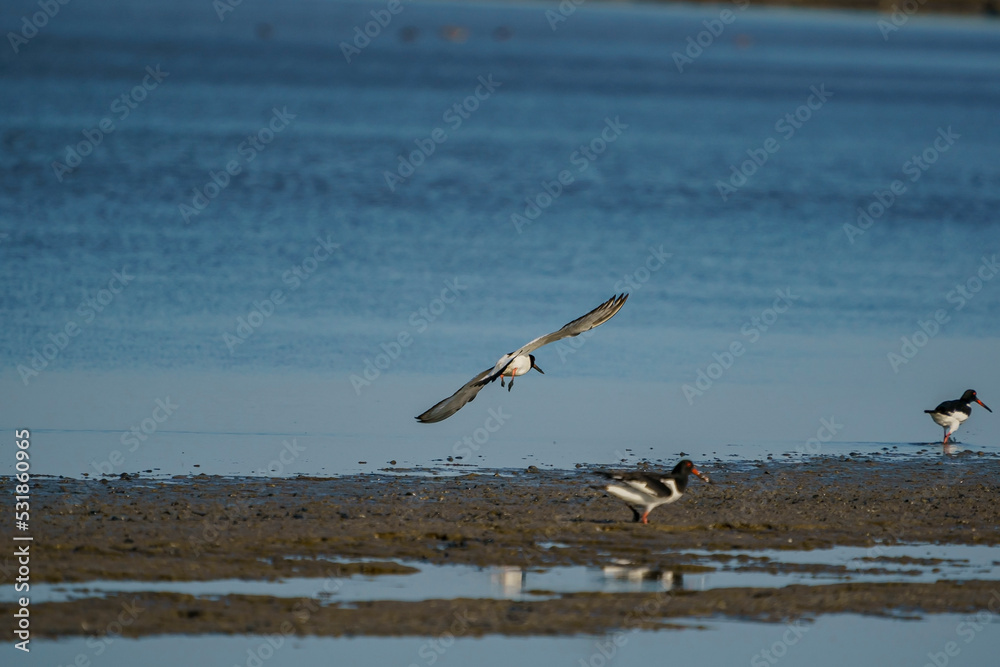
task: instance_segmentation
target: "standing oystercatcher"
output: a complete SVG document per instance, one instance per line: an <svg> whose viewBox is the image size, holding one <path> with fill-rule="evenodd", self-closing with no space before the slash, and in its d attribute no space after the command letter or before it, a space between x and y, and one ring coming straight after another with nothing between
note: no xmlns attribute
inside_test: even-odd
<svg viewBox="0 0 1000 667"><path fill-rule="evenodd" d="M965 391L960 399L942 402L934 410L925 410L937 424L944 428L944 438L943 445L947 445L949 438L971 414L971 403L976 402L990 412L993 411L978 399L976 391L971 389Z"/></svg>
<svg viewBox="0 0 1000 667"><path fill-rule="evenodd" d="M707 483L711 483L710 479L695 468L690 460L685 459L679 462L668 475L640 472L623 472L619 473L603 472L597 473L623 483L624 485L607 484L604 488L607 492L625 501L633 511L635 521L647 524L649 513L657 506L674 502L682 496L687 486L689 475L693 474ZM637 510L636 506L643 508L642 514Z"/></svg>
<svg viewBox="0 0 1000 667"><path fill-rule="evenodd" d="M503 356L496 362L495 366L480 373L448 398L444 399L415 418L422 423L432 423L441 421L453 415L466 404L474 399L480 390L487 384L500 378L502 388L506 378L509 378L508 391L512 388L514 377L523 375L534 369L543 374L545 373L535 364L535 358L531 352L549 343L581 334L607 321L621 309L628 297L626 293L615 296L588 313L568 323L557 331L534 339L517 350Z"/></svg>

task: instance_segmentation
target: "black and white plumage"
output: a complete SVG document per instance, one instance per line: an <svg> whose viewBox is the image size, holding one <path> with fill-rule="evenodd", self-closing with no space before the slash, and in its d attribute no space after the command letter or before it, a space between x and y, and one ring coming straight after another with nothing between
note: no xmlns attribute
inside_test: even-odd
<svg viewBox="0 0 1000 667"><path fill-rule="evenodd" d="M971 414L971 403L976 402L988 411L993 411L978 399L976 391L970 389L965 391L959 399L943 402L932 410L925 410L937 424L944 428L944 438L943 445L947 445L949 438Z"/></svg>
<svg viewBox="0 0 1000 667"><path fill-rule="evenodd" d="M515 351L501 357L493 367L480 373L448 398L441 401L415 418L422 423L432 423L441 421L451 416L473 399L485 385L499 378L503 387L505 378L509 378L508 392L512 386L514 377L526 374L533 368L539 372L545 374L535 363L535 357L531 352L545 345L565 338L579 335L604 323L617 313L628 299L628 293L613 297L585 315L568 323L555 332L536 338Z"/></svg>
<svg viewBox="0 0 1000 667"><path fill-rule="evenodd" d="M602 472L598 473L621 484L609 484L603 487L605 491L626 502L632 510L636 522L648 523L648 514L656 507L674 502L682 496L687 486L689 475L693 474L708 483L712 483L708 477L696 469L690 460L685 459L679 462L669 474L640 472ZM643 508L641 514L637 508Z"/></svg>

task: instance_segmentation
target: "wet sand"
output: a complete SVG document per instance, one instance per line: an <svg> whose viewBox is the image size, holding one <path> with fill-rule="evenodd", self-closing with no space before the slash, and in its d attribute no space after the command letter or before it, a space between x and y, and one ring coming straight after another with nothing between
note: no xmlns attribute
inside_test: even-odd
<svg viewBox="0 0 1000 667"><path fill-rule="evenodd" d="M32 582L80 582L92 580L188 581L233 578L335 577L412 572L402 561L506 566L605 565L617 558L676 572L698 571L685 549L799 549L905 543L1000 545L1000 458L969 452L946 458L928 451L926 458L902 460L816 457L801 462L733 463L695 462L716 482L709 485L694 479L680 502L653 510L648 526L631 522L632 512L620 501L604 494L593 471L486 471L428 476L393 471L337 478L280 479L193 477L159 480L137 478L90 480L42 478L32 490L33 535ZM445 600L338 603L239 595L208 599L157 592L32 605L33 629L42 637L96 633L131 603L143 610L123 632L132 636L178 632L289 632L321 635L366 634L378 635L439 634L463 612L466 635L602 632L625 627L658 627L676 620L720 616L776 620L845 612L876 614L966 612L1000 606L1000 582L856 583L764 589L741 588L657 593L579 593L538 600ZM13 613L13 605L0 605L3 614Z"/></svg>
<svg viewBox="0 0 1000 667"><path fill-rule="evenodd" d="M548 600L464 599L409 601L378 601L321 605L312 599L233 595L203 600L189 595L156 593L116 595L100 599L38 605L36 625L41 636L99 635L124 612L133 620L113 632L131 637L153 634L271 634L327 636L440 636L448 631L456 636L511 635L515 636L587 634L697 626L700 619L727 617L775 622L814 618L819 614L848 612L914 618L924 613L971 612L988 609L1000 612L1000 582L970 581L963 584L948 582L929 584L838 584L826 586L795 585L782 588L735 588L704 591L673 590L660 593L575 593Z"/></svg>

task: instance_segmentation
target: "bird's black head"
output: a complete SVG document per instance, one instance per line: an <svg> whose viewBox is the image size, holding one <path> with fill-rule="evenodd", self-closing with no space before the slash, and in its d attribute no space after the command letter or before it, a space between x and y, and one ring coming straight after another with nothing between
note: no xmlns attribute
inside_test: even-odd
<svg viewBox="0 0 1000 667"><path fill-rule="evenodd" d="M973 402L977 403L987 410L987 411L991 412L993 411L980 400L978 399L976 390L968 389L963 394L960 400L965 404L969 404Z"/></svg>
<svg viewBox="0 0 1000 667"><path fill-rule="evenodd" d="M711 483L710 479L705 475L696 469L692 461L685 459L676 465L672 472L673 475L686 477L690 474L693 474L702 480L708 483Z"/></svg>
<svg viewBox="0 0 1000 667"><path fill-rule="evenodd" d="M530 354L529 355L530 364L529 371L532 367L540 373L544 375L544 371L537 366L535 362L535 356Z"/></svg>

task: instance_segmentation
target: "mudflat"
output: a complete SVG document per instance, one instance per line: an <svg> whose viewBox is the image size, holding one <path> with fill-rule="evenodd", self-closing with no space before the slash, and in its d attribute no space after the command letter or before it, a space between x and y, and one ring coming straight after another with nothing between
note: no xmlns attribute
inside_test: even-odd
<svg viewBox="0 0 1000 667"><path fill-rule="evenodd" d="M599 488L603 480L586 467L573 471L443 469L438 473L387 468L377 473L331 478L227 478L202 476L162 479L128 477L94 480L43 478L33 480L32 584L99 580L192 581L310 577L330 581L354 575L406 574L413 564L461 564L531 568L571 565L603 566L616 561L678 573L704 571L685 550L807 549L921 543L1000 545L1000 457L970 451L947 457L929 451L923 458L815 456L801 461L695 462L713 481L712 485L693 478L683 499L653 511L648 525L633 523L631 510ZM120 594L32 604L33 630L43 636L99 634L130 605L142 611L121 632L130 636L169 633L287 633L323 635L364 634L374 635L441 634L460 621L464 635L602 633L625 627L659 628L678 620L723 616L774 621L843 612L878 614L964 612L1000 607L1000 581L939 581L935 583L845 583L777 588L676 589L657 593L572 593L525 600L486 599L338 602L335 594L323 599L238 595L206 597L168 593Z"/></svg>

